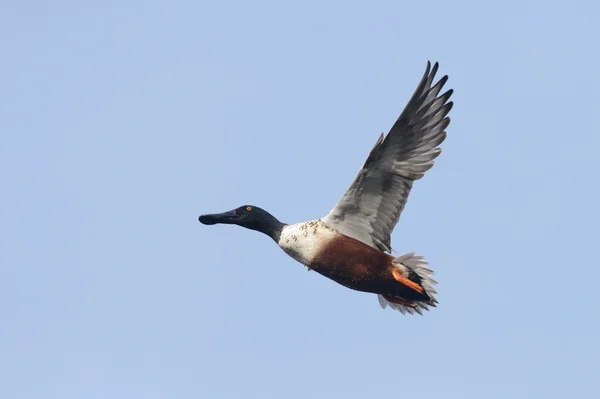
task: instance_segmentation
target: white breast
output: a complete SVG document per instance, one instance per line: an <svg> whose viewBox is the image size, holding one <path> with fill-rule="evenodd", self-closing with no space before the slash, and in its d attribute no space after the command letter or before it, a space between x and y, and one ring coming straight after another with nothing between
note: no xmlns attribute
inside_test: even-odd
<svg viewBox="0 0 600 399"><path fill-rule="evenodd" d="M323 245L331 241L337 235L336 231L327 226L319 219L285 226L282 231L278 244L287 254L299 262L309 267L311 263L320 252Z"/></svg>

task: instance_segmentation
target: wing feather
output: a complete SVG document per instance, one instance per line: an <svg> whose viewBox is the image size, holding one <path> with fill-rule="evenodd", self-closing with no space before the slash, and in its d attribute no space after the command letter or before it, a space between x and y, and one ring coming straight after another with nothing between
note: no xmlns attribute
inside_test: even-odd
<svg viewBox="0 0 600 399"><path fill-rule="evenodd" d="M362 168L344 195L323 221L340 232L388 253L391 249L391 234L404 208L414 181L420 179L430 169L441 152L439 146L446 138L445 130L451 121L448 115L453 105L449 100L453 92L452 88L440 95L441 91L448 80L448 76L442 77L436 84L432 85L439 66L437 62L432 66L428 61L426 70L413 95L387 135L381 135L375 144Z"/></svg>

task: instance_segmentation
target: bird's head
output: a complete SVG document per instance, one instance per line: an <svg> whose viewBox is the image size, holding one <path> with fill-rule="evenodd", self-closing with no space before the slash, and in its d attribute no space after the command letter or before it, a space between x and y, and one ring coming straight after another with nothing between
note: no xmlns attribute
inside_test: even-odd
<svg viewBox="0 0 600 399"><path fill-rule="evenodd" d="M284 225L268 212L258 207L250 205L245 205L229 211L215 214L207 214L199 216L199 220L203 225L226 224L233 224L253 230L259 231L268 235L272 238L277 241Z"/></svg>

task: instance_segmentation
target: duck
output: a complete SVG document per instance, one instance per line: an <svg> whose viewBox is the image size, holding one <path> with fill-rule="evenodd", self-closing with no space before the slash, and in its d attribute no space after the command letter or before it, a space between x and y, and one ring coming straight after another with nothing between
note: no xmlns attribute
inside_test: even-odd
<svg viewBox="0 0 600 399"><path fill-rule="evenodd" d="M412 96L387 135L381 134L349 188L327 215L321 218L293 224L283 223L264 209L253 205L244 205L226 212L199 215L199 222L205 225L229 224L260 232L273 239L285 253L309 269L350 289L377 295L380 306L384 309L389 307L404 314L421 314L438 304L432 270L424 258L412 252L397 256L392 255L391 235L405 206L414 182L422 178L440 154L450 120L448 115L453 106L451 99L453 88L440 94L448 79L448 74L433 83L440 64L428 61L425 72Z"/></svg>

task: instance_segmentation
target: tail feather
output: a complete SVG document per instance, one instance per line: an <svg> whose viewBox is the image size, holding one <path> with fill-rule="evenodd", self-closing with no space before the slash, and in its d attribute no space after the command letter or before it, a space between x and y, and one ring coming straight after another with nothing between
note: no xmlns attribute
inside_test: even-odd
<svg viewBox="0 0 600 399"><path fill-rule="evenodd" d="M428 295L432 300L436 299L432 296L438 292L432 287L438 282L432 278L433 272L428 266L428 262L425 261L423 256L415 256L413 252L397 257L393 262L395 264L400 264L407 267L419 277L420 281L418 281Z"/></svg>
<svg viewBox="0 0 600 399"><path fill-rule="evenodd" d="M405 314L408 313L413 314L416 312L422 315L422 310L429 310L429 306L435 307L438 302L434 296L437 292L432 286L438 283L432 278L433 272L428 266L428 264L422 256L416 256L412 252L399 256L391 262L398 267L398 275L402 274L404 280L409 280L417 286L422 288L421 292L426 295L427 300L408 300L403 298L386 295L378 295L378 299L381 307L385 309L388 306ZM406 285L412 288L410 284L404 284Z"/></svg>

